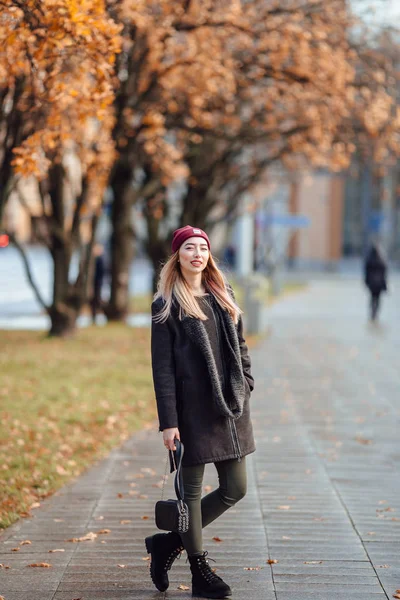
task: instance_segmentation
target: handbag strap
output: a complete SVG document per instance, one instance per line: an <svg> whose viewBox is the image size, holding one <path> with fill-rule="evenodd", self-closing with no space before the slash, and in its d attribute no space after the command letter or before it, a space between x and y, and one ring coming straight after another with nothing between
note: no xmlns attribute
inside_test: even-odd
<svg viewBox="0 0 400 600"><path fill-rule="evenodd" d="M175 440L176 451L170 450L172 462L176 468L176 472L175 476L174 483L175 492L177 497L180 501L184 500L184 489L183 484L182 465L182 461L184 453L184 447L183 443L176 439Z"/></svg>

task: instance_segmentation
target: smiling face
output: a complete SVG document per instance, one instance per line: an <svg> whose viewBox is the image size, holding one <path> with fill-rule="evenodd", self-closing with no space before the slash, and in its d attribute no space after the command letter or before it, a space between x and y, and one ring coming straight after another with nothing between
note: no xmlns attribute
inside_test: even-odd
<svg viewBox="0 0 400 600"><path fill-rule="evenodd" d="M209 257L209 249L206 240L201 237L190 237L182 244L179 250L179 260L183 275L188 274L193 275L197 273L201 273L206 267Z"/></svg>

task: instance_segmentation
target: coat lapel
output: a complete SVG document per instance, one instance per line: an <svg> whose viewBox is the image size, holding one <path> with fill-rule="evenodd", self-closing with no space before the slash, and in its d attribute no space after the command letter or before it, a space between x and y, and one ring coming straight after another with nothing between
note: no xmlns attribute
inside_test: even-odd
<svg viewBox="0 0 400 600"><path fill-rule="evenodd" d="M184 317L181 322L185 332L190 339L199 349L204 357L206 363L212 386L214 400L219 413L224 416L236 419L242 415L245 396L245 389L244 376L242 370L239 344L236 329L231 317L227 312L223 310L213 302L213 309L217 314L221 327L221 332L224 338L224 345L228 354L226 362L229 368L229 380L225 382L229 400L229 405L224 396L216 364L210 342L204 325L202 321L198 319L190 317Z"/></svg>

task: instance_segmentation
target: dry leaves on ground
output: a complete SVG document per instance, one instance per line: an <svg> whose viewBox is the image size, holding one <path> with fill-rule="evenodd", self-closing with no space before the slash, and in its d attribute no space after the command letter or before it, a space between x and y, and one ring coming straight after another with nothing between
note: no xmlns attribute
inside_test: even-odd
<svg viewBox="0 0 400 600"><path fill-rule="evenodd" d="M400 599L400 589L399 589L393 594L393 598Z"/></svg>
<svg viewBox="0 0 400 600"><path fill-rule="evenodd" d="M278 560L276 559L268 559L266 562L269 564L277 564L278 562Z"/></svg>
<svg viewBox="0 0 400 600"><path fill-rule="evenodd" d="M8 565L7 565L0 563L0 568L8 569L12 568Z"/></svg>
<svg viewBox="0 0 400 600"><path fill-rule="evenodd" d="M290 510L290 505L279 505L281 506L276 507L280 510Z"/></svg>
<svg viewBox="0 0 400 600"><path fill-rule="evenodd" d="M220 537L216 536L215 536L211 539L216 542L221 542L223 541Z"/></svg>
<svg viewBox="0 0 400 600"><path fill-rule="evenodd" d="M41 562L39 563L32 563L27 566L32 567L50 568L52 565L50 564L45 562Z"/></svg>
<svg viewBox="0 0 400 600"><path fill-rule="evenodd" d="M25 540L20 542L20 546L25 545L29 545L33 543L29 540Z"/></svg>
<svg viewBox="0 0 400 600"><path fill-rule="evenodd" d="M256 567L244 567L244 570L253 571L259 571L260 569L260 567L258 566Z"/></svg>
<svg viewBox="0 0 400 600"><path fill-rule="evenodd" d="M107 534L111 533L111 530L109 529L102 529L98 531L97 532L98 535L103 534Z"/></svg>
<svg viewBox="0 0 400 600"><path fill-rule="evenodd" d="M188 586L181 584L176 588L180 590L186 591L190 589L189 586Z"/></svg>
<svg viewBox="0 0 400 600"><path fill-rule="evenodd" d="M65 552L65 549L52 549L48 551L49 553L64 552Z"/></svg>
<svg viewBox="0 0 400 600"><path fill-rule="evenodd" d="M93 532L88 532L86 535L78 538L72 538L65 540L68 542L74 542L91 541L97 538L97 534Z"/></svg>
<svg viewBox="0 0 400 600"><path fill-rule="evenodd" d="M132 520L128 519L124 519L126 520L122 520L121 519L120 524L128 524L132 522Z"/></svg>

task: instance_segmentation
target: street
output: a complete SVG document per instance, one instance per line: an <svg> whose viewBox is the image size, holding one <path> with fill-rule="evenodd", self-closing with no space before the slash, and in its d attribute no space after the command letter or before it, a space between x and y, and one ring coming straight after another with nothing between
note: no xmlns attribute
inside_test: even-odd
<svg viewBox="0 0 400 600"><path fill-rule="evenodd" d="M13 246L0 250L0 329L47 329L49 325L49 318L43 312L42 308L37 301L25 274L21 257L17 250ZM51 297L52 275L51 257L48 251L40 247L29 247L27 251L29 261L32 267L33 277L45 301L49 302ZM130 290L133 296L145 293L151 289L152 270L148 261L144 259L138 259L132 262L130 274ZM78 321L79 326L89 323L89 319L82 317ZM70 270L74 273L75 266L73 262ZM107 294L107 284L104 284L104 293Z"/></svg>
<svg viewBox="0 0 400 600"><path fill-rule="evenodd" d="M252 397L252 413L258 450L247 459L249 480L248 496L204 531L205 546L222 576L233 586L235 600L374 600L390 598L400 586L400 352L399 305L395 300L400 278L390 278L390 294L385 299L380 323L368 323L366 296L358 278L347 276L317 276L304 291L286 297L269 308L270 334L252 353L256 387ZM160 498L159 480L164 472L163 449L156 425L152 430L139 432L100 463L34 510L32 519L23 519L3 533L0 562L12 568L0 570L0 591L7 600L62 600L134 600L161 598L150 582L143 538L156 530L153 521L154 502ZM172 568L167 596L170 600L190 597L189 567L182 558ZM103 528L109 533L75 545L64 540ZM215 468L207 466L204 486L216 486ZM26 569L27 563L50 562L53 569ZM65 549L58 554L47 554L51 548ZM30 545L18 545L28 538Z"/></svg>

